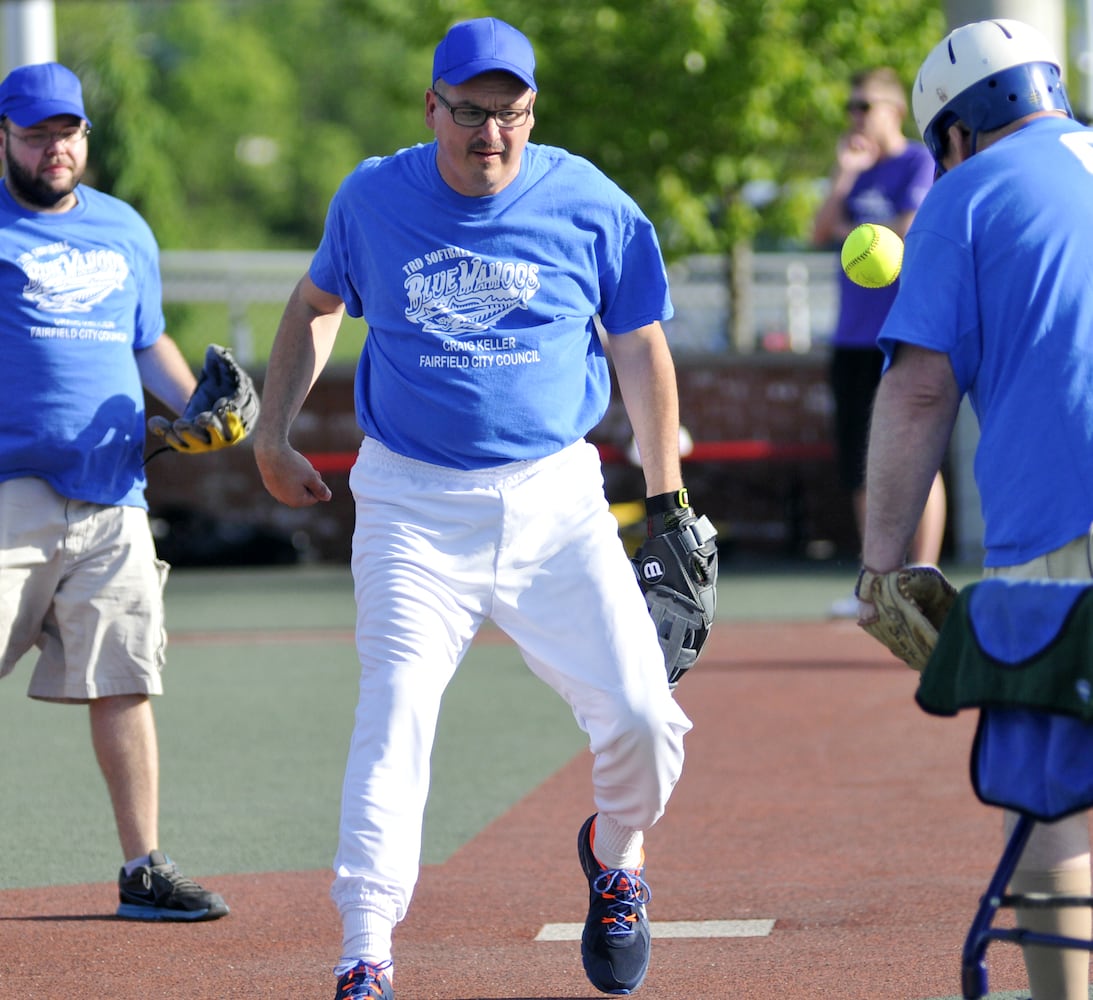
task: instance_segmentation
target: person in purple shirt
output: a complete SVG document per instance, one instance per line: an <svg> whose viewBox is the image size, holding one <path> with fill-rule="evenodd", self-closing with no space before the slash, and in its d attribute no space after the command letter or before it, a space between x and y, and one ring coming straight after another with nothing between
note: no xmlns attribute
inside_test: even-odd
<svg viewBox="0 0 1093 1000"><path fill-rule="evenodd" d="M907 110L905 90L893 68L877 67L853 75L847 106L852 127L839 138L829 192L814 220L812 241L819 248L839 248L850 231L863 222L881 223L904 237L933 180L935 165L925 145L907 138L902 129ZM851 282L839 267L840 309L832 341L830 380L835 405L834 436L840 480L851 496L859 538L865 518L864 474L866 442L873 398L880 378L883 359L875 341L894 298L899 282L882 289L866 289ZM936 478L910 553L915 563L938 563L946 521L946 495L940 472ZM857 616L857 599L852 595L834 602L830 613L838 618Z"/></svg>

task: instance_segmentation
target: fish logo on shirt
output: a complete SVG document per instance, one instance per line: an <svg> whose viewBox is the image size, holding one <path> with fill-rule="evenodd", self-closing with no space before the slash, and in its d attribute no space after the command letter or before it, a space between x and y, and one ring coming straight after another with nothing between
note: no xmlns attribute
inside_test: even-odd
<svg viewBox="0 0 1093 1000"><path fill-rule="evenodd" d="M27 278L22 294L43 311L53 313L88 313L113 292L122 289L130 272L127 260L117 251L102 249L80 251L63 242L36 248L22 255L18 262Z"/></svg>
<svg viewBox="0 0 1093 1000"><path fill-rule="evenodd" d="M539 265L523 262L488 260L460 251L453 255L453 248L422 257L404 269L409 273L404 283L408 304L404 314L410 321L421 325L426 332L444 335L483 332L493 327L499 319L518 308L526 309L530 300L539 291ZM431 261L442 265L432 270L426 268Z"/></svg>

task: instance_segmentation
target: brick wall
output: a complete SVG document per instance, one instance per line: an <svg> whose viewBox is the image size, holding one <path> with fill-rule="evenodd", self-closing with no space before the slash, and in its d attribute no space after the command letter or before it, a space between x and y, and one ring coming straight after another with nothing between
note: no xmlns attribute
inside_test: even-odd
<svg viewBox="0 0 1093 1000"><path fill-rule="evenodd" d="M830 445L832 405L827 380L826 360L819 355L774 355L681 361L678 366L681 418L696 444L693 459L685 462L685 476L694 506L717 522L722 541L738 549L819 556L856 551L857 541L848 498L839 484ZM609 463L604 467L610 499L642 496L643 481L639 470ZM596 433L600 439L619 445L629 439L629 426L621 406L616 402Z"/></svg>

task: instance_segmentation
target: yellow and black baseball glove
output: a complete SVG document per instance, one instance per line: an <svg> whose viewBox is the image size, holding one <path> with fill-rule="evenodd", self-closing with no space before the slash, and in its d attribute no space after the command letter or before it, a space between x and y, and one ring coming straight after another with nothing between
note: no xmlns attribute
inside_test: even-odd
<svg viewBox="0 0 1093 1000"><path fill-rule="evenodd" d="M197 385L182 415L173 422L162 416L154 416L147 421L150 432L176 451L193 454L214 451L235 445L247 437L256 423L260 408L259 398L251 378L235 360L228 349L214 344L207 348L203 369L199 375Z"/></svg>

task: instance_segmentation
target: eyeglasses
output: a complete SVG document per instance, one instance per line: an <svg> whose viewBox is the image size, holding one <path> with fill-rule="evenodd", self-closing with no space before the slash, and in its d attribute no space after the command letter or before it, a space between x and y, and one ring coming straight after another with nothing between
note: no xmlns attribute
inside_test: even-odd
<svg viewBox="0 0 1093 1000"><path fill-rule="evenodd" d="M55 143L64 147L72 146L86 139L90 131L90 126L82 124L54 131L43 129L36 129L22 133L12 131L9 127L5 127L5 133L19 140L32 149L44 149Z"/></svg>
<svg viewBox="0 0 1093 1000"><path fill-rule="evenodd" d="M875 102L861 99L852 99L847 101L845 106L845 110L848 114L857 113L867 113L875 106Z"/></svg>
<svg viewBox="0 0 1093 1000"><path fill-rule="evenodd" d="M495 119L499 128L508 129L519 127L527 121L532 107L491 111L474 106L452 106L435 88L432 92L439 102L447 109L455 123L463 127L472 128L480 127L491 118Z"/></svg>

